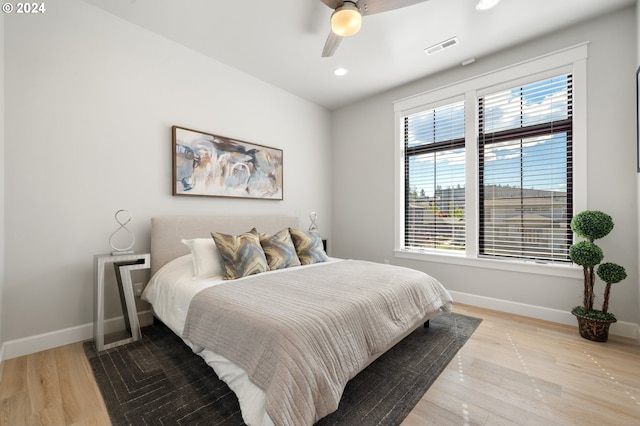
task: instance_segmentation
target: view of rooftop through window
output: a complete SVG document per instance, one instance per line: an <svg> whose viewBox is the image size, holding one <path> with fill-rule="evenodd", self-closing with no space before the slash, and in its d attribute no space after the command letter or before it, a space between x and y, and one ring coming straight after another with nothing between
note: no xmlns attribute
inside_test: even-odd
<svg viewBox="0 0 640 426"><path fill-rule="evenodd" d="M480 255L519 257L549 260L566 260L571 237L568 225L571 215L571 75L564 75L489 94L478 99L479 135ZM465 138L465 104L461 101L414 113L404 118L405 166L405 247L412 249L430 248L454 250L465 250L465 165L466 161Z"/></svg>
<svg viewBox="0 0 640 426"><path fill-rule="evenodd" d="M479 251L482 256L514 257L548 261L568 261L568 249L572 240L572 234L569 226L572 214L572 80L570 75L564 75L493 93L478 100L479 108L480 228Z"/></svg>
<svg viewBox="0 0 640 426"><path fill-rule="evenodd" d="M405 149L406 153L405 182L406 186L405 207L405 246L413 248L465 249L465 113L464 102L461 101L414 114L405 118Z"/></svg>

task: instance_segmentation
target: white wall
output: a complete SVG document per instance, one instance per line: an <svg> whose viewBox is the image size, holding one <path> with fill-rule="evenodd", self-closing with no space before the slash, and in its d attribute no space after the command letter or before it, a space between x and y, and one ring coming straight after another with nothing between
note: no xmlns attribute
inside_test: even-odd
<svg viewBox="0 0 640 426"><path fill-rule="evenodd" d="M640 8L638 5L638 1L636 1L635 7L636 37L635 36L636 44L636 66L640 69ZM638 210L640 213L640 171L637 175L637 200ZM637 235L639 251L637 261L638 273L640 277L640 230ZM640 145L640 130L637 130L637 137ZM637 305L640 306L640 292L639 290L638 295ZM640 129L640 123L636 122L637 129ZM636 150L636 155L640 158L640 152ZM640 96L636 101L640 103ZM639 225L640 229L640 217L638 217ZM637 286L640 288L640 279ZM640 146L636 149L640 150ZM636 120L639 118L636 115ZM638 166L640 169L640 162ZM636 107L640 109L640 106Z"/></svg>
<svg viewBox="0 0 640 426"><path fill-rule="evenodd" d="M108 237L117 227L112 215L119 209L128 209L133 215L132 229L137 235L136 251L149 249L149 218L162 214L285 214L299 216L301 227L309 226L308 212L317 210L324 233L331 234L330 113L324 109L77 0L60 0L43 15L24 16L6 15L6 140L5 241L6 251L2 335L6 342L77 327L86 327L93 321L93 254L109 252ZM284 149L284 201L171 196L171 128L173 124Z"/></svg>
<svg viewBox="0 0 640 426"><path fill-rule="evenodd" d="M626 266L629 277L614 288L610 307L621 321L630 322L633 330L640 321L638 278L638 238L636 174L635 85L636 48L635 17L632 9L626 9L484 58L479 58L470 66L458 67L351 105L334 112L333 157L333 229L334 255L395 263L426 271L432 274L458 295L474 295L464 300L494 301L493 306L528 314L534 310L543 316L567 312L574 306L581 303L582 283L579 279L550 277L489 269L394 258L394 126L393 101L434 89L583 42L589 41L587 67L588 89L588 208L604 210L613 216L616 227L611 235L598 242L605 252L606 259Z"/></svg>
<svg viewBox="0 0 640 426"><path fill-rule="evenodd" d="M4 214L5 199L4 195L5 181L5 174L0 172L0 207L0 237L0 380L2 376L4 355L4 336L2 331L4 322L3 313L3 298L5 282L5 225ZM0 170L5 170L5 133L4 110L5 101L4 90L4 71L5 67L4 58L4 15L0 17L0 113Z"/></svg>

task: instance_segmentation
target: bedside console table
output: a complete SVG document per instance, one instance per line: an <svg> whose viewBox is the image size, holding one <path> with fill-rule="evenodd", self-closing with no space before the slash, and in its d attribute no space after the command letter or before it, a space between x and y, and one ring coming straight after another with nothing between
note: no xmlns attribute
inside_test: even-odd
<svg viewBox="0 0 640 426"><path fill-rule="evenodd" d="M97 351L105 350L120 345L142 339L135 302L131 271L133 270L150 268L150 253L131 253L129 254L104 254L94 255L94 339ZM107 264L113 264L121 300L126 328L131 336L121 337L116 340L105 343L104 320L105 268Z"/></svg>

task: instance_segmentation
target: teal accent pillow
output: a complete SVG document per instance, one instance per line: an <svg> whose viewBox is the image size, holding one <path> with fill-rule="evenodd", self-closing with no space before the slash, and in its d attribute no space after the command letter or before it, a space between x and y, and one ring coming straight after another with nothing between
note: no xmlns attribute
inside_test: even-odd
<svg viewBox="0 0 640 426"><path fill-rule="evenodd" d="M305 232L291 228L289 228L289 232L293 241L299 260L302 265L307 265L327 261L328 257L324 250L321 237L316 231Z"/></svg>
<svg viewBox="0 0 640 426"><path fill-rule="evenodd" d="M223 279L230 280L264 272L269 270L269 268L265 254L260 243L259 237L255 228L250 231L237 236L230 235L213 232L211 234L220 253L223 263L225 273Z"/></svg>
<svg viewBox="0 0 640 426"><path fill-rule="evenodd" d="M269 268L273 270L302 265L297 255L296 250L290 235L289 230L286 228L273 235L271 235L260 233L260 243L265 253Z"/></svg>

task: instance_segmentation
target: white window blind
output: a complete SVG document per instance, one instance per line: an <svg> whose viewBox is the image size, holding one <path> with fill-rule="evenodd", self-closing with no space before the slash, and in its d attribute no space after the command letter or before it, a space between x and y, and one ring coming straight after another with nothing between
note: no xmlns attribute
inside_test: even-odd
<svg viewBox="0 0 640 426"><path fill-rule="evenodd" d="M489 94L478 99L479 125L479 254L483 256L529 259L548 262L569 262L568 250L572 240L570 225L572 214L572 76L567 74Z"/></svg>
<svg viewBox="0 0 640 426"><path fill-rule="evenodd" d="M465 244L465 124L464 101L459 101L442 106L423 110L404 117L405 189L404 248L413 249L429 249L464 250Z"/></svg>

